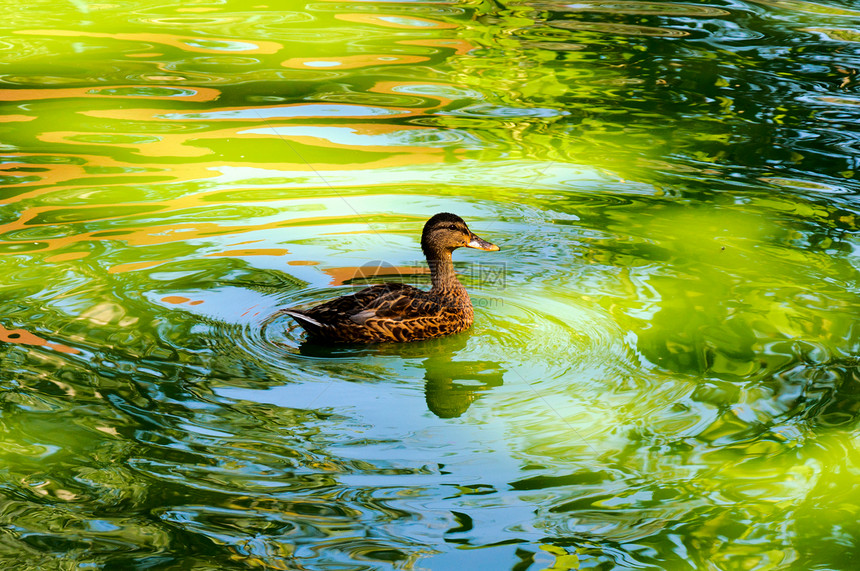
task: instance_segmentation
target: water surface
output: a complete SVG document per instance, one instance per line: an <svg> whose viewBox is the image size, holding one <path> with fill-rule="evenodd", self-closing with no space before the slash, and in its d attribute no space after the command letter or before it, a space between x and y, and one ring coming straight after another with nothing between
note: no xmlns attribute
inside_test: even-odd
<svg viewBox="0 0 860 571"><path fill-rule="evenodd" d="M7 1L0 39L0 355L0 561L8 569L852 569L859 554L860 374L858 194L860 190L860 10L853 2L792 0L505 2L320 2L287 4ZM314 345L277 309L325 300L381 279L427 284L417 239L425 219L439 211L456 212L501 252L457 251L454 259L477 309L473 330L450 338L406 345L334 348Z"/></svg>

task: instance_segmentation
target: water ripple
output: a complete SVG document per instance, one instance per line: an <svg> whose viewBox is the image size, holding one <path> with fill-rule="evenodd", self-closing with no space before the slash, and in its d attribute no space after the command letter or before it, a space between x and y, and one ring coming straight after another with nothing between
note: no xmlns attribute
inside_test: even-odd
<svg viewBox="0 0 860 571"><path fill-rule="evenodd" d="M4 20L0 168L0 290L1 409L0 523L7 530L0 559L9 568L57 566L216 568L480 568L686 568L850 568L859 456L853 441L860 420L858 362L858 212L856 10L842 3L774 0L693 3L586 0L560 3L314 2L289 11L236 5L134 6L81 3L11 6ZM422 223L439 210L456 212L501 252L456 251L455 265L475 304L475 326L460 336L403 345L327 347L312 343L282 308L316 303L384 279L429 287L418 241Z"/></svg>

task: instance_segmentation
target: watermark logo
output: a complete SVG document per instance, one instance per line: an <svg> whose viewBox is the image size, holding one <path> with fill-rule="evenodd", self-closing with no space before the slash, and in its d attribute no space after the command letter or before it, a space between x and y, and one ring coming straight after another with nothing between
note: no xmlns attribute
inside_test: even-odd
<svg viewBox="0 0 860 571"><path fill-rule="evenodd" d="M506 263L470 263L455 263L455 272L458 279L471 293L473 307L490 308L500 307L504 302L501 297L487 297L480 295L488 290L499 292L507 287ZM400 266L381 260L373 260L358 267L349 282L355 285L364 284L404 283L428 290L432 287L432 272L426 261L422 260Z"/></svg>
<svg viewBox="0 0 860 571"><path fill-rule="evenodd" d="M504 263L478 263L468 265L468 275L470 280L474 283L478 284L482 287L500 289L505 289L506 285L506 268Z"/></svg>
<svg viewBox="0 0 860 571"><path fill-rule="evenodd" d="M504 303L503 298L497 297L482 297L473 296L471 299L473 307L484 309L494 309L501 308Z"/></svg>
<svg viewBox="0 0 860 571"><path fill-rule="evenodd" d="M405 266L398 266L382 260L374 260L364 264L355 270L351 281L359 280L378 283L388 280L428 286L432 284L432 272L425 261L417 261ZM476 287L501 290L506 288L506 267L504 263L461 263L455 265L455 272L459 280L465 285Z"/></svg>

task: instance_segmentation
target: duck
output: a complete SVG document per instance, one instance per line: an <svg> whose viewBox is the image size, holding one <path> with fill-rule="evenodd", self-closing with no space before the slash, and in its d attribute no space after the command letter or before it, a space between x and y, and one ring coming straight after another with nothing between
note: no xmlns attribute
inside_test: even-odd
<svg viewBox="0 0 860 571"><path fill-rule="evenodd" d="M471 300L465 288L457 278L451 255L456 248L465 247L486 251L499 251L499 247L472 233L462 218L452 213L443 212L434 215L424 225L421 237L421 247L430 270L432 288L427 291L402 283L385 283L371 286L353 294L339 297L307 309L290 308L281 311L294 319L307 332L309 340L331 343L400 343L418 341L441 337L463 332L472 326L474 315Z"/></svg>

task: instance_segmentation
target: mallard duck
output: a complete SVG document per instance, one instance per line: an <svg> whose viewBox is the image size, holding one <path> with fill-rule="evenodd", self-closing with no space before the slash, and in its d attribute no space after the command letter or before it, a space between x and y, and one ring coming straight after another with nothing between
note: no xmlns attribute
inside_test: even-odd
<svg viewBox="0 0 860 571"><path fill-rule="evenodd" d="M310 338L324 342L345 343L410 342L449 335L467 330L473 323L473 309L468 293L456 277L452 260L452 251L460 247L468 247L488 251L498 251L499 247L484 240L472 233L460 217L449 213L439 213L430 218L422 229L421 246L430 268L432 288L427 292L405 284L389 283L371 286L354 294L340 297L308 309L287 309L282 311L292 317L308 332Z"/></svg>

